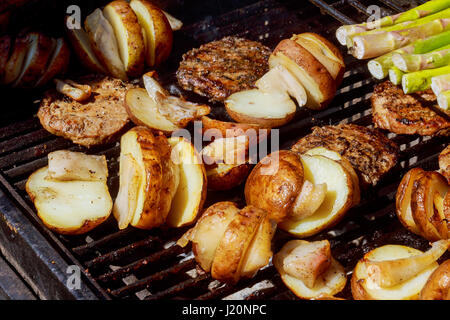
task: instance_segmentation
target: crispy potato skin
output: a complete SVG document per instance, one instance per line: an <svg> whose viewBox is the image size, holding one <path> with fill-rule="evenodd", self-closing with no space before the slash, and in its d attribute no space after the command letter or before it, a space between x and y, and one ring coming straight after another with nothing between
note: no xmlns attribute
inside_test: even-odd
<svg viewBox="0 0 450 320"><path fill-rule="evenodd" d="M251 169L251 165L247 163L243 163L245 164L238 165L225 172L217 172L216 168L212 168L206 171L208 184L208 188L214 190L228 190L233 188L241 184L245 180L249 173Z"/></svg>
<svg viewBox="0 0 450 320"><path fill-rule="evenodd" d="M450 260L446 260L432 273L420 294L420 300L450 300Z"/></svg>
<svg viewBox="0 0 450 320"><path fill-rule="evenodd" d="M320 104L322 108L329 104L334 97L336 90L336 83L326 68L308 51L294 41L289 39L283 39L277 46L273 52L273 56L280 52L297 64L299 68L302 68L316 83L323 96L323 100Z"/></svg>
<svg viewBox="0 0 450 320"><path fill-rule="evenodd" d="M357 279L354 272L351 279L351 287L352 295L355 300L376 300L368 294L361 285L360 282L365 280L361 279Z"/></svg>
<svg viewBox="0 0 450 320"><path fill-rule="evenodd" d="M218 280L229 283L236 283L239 279L242 262L246 252L261 223L267 214L266 212L255 207L251 206L247 206L240 211L233 219L228 226L217 248L214 259L211 271L212 277Z"/></svg>
<svg viewBox="0 0 450 320"><path fill-rule="evenodd" d="M283 150L272 153L266 157L257 164L248 177L245 187L245 197L247 204L256 206L269 212L271 218L278 222L282 221L289 215L295 200L301 190L304 179L304 175L303 166L297 154L288 150ZM263 174L264 171L268 171L270 167L276 163L278 157L279 159L278 170L272 174Z"/></svg>
<svg viewBox="0 0 450 320"><path fill-rule="evenodd" d="M113 8L119 15L125 27L126 25L126 31L128 47L133 52L127 52L130 59L125 67L127 74L131 77L135 77L139 76L143 73L145 62L145 49L143 35L137 18L127 1L121 0L116 0L111 2L107 5Z"/></svg>
<svg viewBox="0 0 450 320"><path fill-rule="evenodd" d="M137 137L137 141L141 148L146 174L146 185L144 191L147 196L144 202L143 210L139 222L133 226L143 229L150 229L162 225L165 221L170 209L172 198L176 191L174 171L175 164L171 161L171 147L166 137L162 135L154 136L150 130L144 127L136 127L130 130L136 131Z"/></svg>

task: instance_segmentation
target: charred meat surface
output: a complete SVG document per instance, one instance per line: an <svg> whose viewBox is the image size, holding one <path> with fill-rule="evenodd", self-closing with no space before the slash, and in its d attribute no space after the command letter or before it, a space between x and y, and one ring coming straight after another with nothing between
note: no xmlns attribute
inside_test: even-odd
<svg viewBox="0 0 450 320"><path fill-rule="evenodd" d="M224 101L230 94L243 90L253 88L256 81L268 71L268 61L271 51L269 48L257 42L235 37L225 37L223 39L205 44L184 54L177 73L177 78L180 85L186 90L193 91L214 101Z"/></svg>
<svg viewBox="0 0 450 320"><path fill-rule="evenodd" d="M437 104L435 95L430 90L411 94L404 94L402 89L396 86L389 81L387 81L377 85L371 98L373 118L376 127L388 130L397 134L412 134L436 136L450 136L450 116L435 110L439 108Z"/></svg>
<svg viewBox="0 0 450 320"><path fill-rule="evenodd" d="M46 92L42 101L38 112L38 116L43 127L53 134L72 140L75 143L87 147L106 143L114 139L121 130L129 121L128 115L124 106L124 99L126 91L134 85L110 77L98 76L87 76L77 80L77 82L83 85L90 85L92 92L91 97L86 101L82 102L78 102L60 93L53 89Z"/></svg>
<svg viewBox="0 0 450 320"><path fill-rule="evenodd" d="M314 127L312 133L300 139L291 149L296 152L303 153L316 147L324 147L338 153L349 161L359 175L362 183L376 185L382 176L395 166L398 159L399 149L397 145L377 130L371 129L357 125L351 124L341 124L334 126Z"/></svg>

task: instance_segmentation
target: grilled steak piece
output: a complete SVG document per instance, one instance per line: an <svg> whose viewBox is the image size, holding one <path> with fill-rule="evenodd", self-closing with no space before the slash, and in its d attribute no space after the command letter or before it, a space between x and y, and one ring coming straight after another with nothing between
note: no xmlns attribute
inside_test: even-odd
<svg viewBox="0 0 450 320"><path fill-rule="evenodd" d="M223 39L205 44L184 54L176 75L180 86L186 90L193 91L214 101L223 101L232 93L247 89L253 88L256 81L268 71L268 59L271 53L269 48L257 42L241 38L231 37L225 37Z"/></svg>
<svg viewBox="0 0 450 320"><path fill-rule="evenodd" d="M324 147L330 150L337 152L349 161L360 177L360 181L363 185L368 184L376 185L381 177L393 167L397 164L399 149L397 145L383 135L380 131L352 124L341 124L336 126L314 127L312 133L300 139L291 149L296 152L303 153L316 147Z"/></svg>
<svg viewBox="0 0 450 320"><path fill-rule="evenodd" d="M394 133L401 134L412 134L436 136L438 135L445 136L450 136L450 120L449 116L442 112L437 111L439 108L437 104L435 95L429 90L412 94L404 94L402 89L396 86L389 81L387 81L377 85L371 98L373 118L376 127L388 130Z"/></svg>
<svg viewBox="0 0 450 320"><path fill-rule="evenodd" d="M450 145L448 145L441 153L439 156L439 163L440 171L450 184Z"/></svg>
<svg viewBox="0 0 450 320"><path fill-rule="evenodd" d="M43 127L51 133L71 140L75 143L88 147L109 142L113 139L129 121L128 115L124 105L124 98L127 90L135 86L117 79L101 76L88 76L78 79L77 83L90 85L92 90L91 96L88 100L81 103L74 100L60 93L53 89L46 92L41 102L40 108L38 112L38 116Z"/></svg>

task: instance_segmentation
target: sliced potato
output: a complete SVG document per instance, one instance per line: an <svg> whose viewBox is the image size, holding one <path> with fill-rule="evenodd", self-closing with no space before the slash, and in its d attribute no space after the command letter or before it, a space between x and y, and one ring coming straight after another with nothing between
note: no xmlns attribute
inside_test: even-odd
<svg viewBox="0 0 450 320"><path fill-rule="evenodd" d="M82 234L91 230L107 219L110 215L113 204L105 181L98 180L92 181L82 181L78 180L64 181L52 180L48 178L49 174L48 167L44 167L33 173L29 178L26 185L26 190L36 207L38 216L47 227L58 233L71 235Z"/></svg>
<svg viewBox="0 0 450 320"><path fill-rule="evenodd" d="M257 143L266 139L270 132L270 129L257 124L238 123L221 121L214 119L207 117L209 116L204 116L201 118L202 124L202 133L210 137L227 137L227 138L240 136L245 134L249 139L249 144L251 145Z"/></svg>
<svg viewBox="0 0 450 320"><path fill-rule="evenodd" d="M59 79L54 79L56 86L57 91L76 101L81 102L88 100L91 96L92 91L90 85L84 85L78 84L73 81L69 80L64 81Z"/></svg>
<svg viewBox="0 0 450 320"><path fill-rule="evenodd" d="M294 41L286 38L279 43L269 58L269 64L271 68L281 65L291 72L302 85L305 89L307 94L307 102L306 107L313 109L323 109L330 103L334 96L336 91L336 82L328 71L310 52Z"/></svg>
<svg viewBox="0 0 450 320"><path fill-rule="evenodd" d="M169 57L172 48L173 36L171 26L166 16L159 8L148 1L144 0L131 0L130 5L135 13L141 26L146 31L144 32L147 39L145 42L147 46L146 51L147 51L146 58L147 64L152 67L158 65Z"/></svg>
<svg viewBox="0 0 450 320"><path fill-rule="evenodd" d="M178 130L179 127L167 119L159 112L158 107L154 100L150 98L146 90L142 88L137 88L128 90L125 97L125 106L130 119L137 125L139 125L169 133Z"/></svg>
<svg viewBox="0 0 450 320"><path fill-rule="evenodd" d="M293 205L302 188L304 181L304 171L302 163L298 155L292 151L284 150L271 153L260 161L251 172L247 180L244 193L247 204L256 206L270 213L270 218L278 222L285 220L291 215Z"/></svg>
<svg viewBox="0 0 450 320"><path fill-rule="evenodd" d="M227 228L232 219L238 214L239 209L234 202L220 202L211 206L205 211L197 222L194 228L188 231L188 240L192 240L192 249L196 260L204 271L210 272L216 251Z"/></svg>
<svg viewBox="0 0 450 320"><path fill-rule="evenodd" d="M12 85L15 87L30 87L36 84L44 70L57 42L40 33L33 32L28 34L30 45L26 56L24 59L21 72Z"/></svg>
<svg viewBox="0 0 450 320"><path fill-rule="evenodd" d="M337 152L328 149L324 147L317 147L312 149L311 149L306 152L307 155L319 155L327 157L331 159L339 162L347 171L350 175L352 179L354 188L353 197L353 206L359 205L360 201L360 185L358 176L356 172L351 164L347 159L343 157Z"/></svg>
<svg viewBox="0 0 450 320"><path fill-rule="evenodd" d="M293 220L300 220L308 217L314 214L323 203L327 194L327 183L318 184L314 184L307 180L305 180L303 184L302 188L294 203L290 217Z"/></svg>
<svg viewBox="0 0 450 320"><path fill-rule="evenodd" d="M367 274L375 284L383 288L395 286L414 277L431 264L437 261L447 250L450 246L450 240L440 240L433 243L431 249L422 254L417 255L405 258L401 258L392 260L378 261L373 261L369 259L364 262L366 265Z"/></svg>
<svg viewBox="0 0 450 320"><path fill-rule="evenodd" d="M278 65L268 71L265 75L256 81L255 86L260 90L264 92L268 92L275 91L289 94L291 97L295 98L299 106L304 106L307 101L307 96L306 92L304 88L291 72L281 65Z"/></svg>
<svg viewBox="0 0 450 320"><path fill-rule="evenodd" d="M344 167L339 163L333 160L323 156L316 156L302 155L300 156L304 171L304 179L316 184L326 183L327 187L327 194L322 204L314 214L304 219L296 221L288 218L279 224L280 228L298 237L305 237L313 235L335 224L341 220L353 203L353 193L354 191L353 182L350 175Z"/></svg>
<svg viewBox="0 0 450 320"><path fill-rule="evenodd" d="M58 38L56 41L55 47L52 54L49 58L46 66L44 69L43 73L35 85L37 87L44 85L50 80L59 74L63 73L67 68L69 64L70 55L70 51L68 46L64 39L65 38Z"/></svg>
<svg viewBox="0 0 450 320"><path fill-rule="evenodd" d="M416 224L412 215L411 204L411 196L414 184L414 183L419 176L424 173L424 170L420 168L413 168L403 177L396 194L396 213L399 219L403 226L412 232L419 235L422 233Z"/></svg>
<svg viewBox="0 0 450 320"><path fill-rule="evenodd" d="M79 152L75 152L67 150L58 150L60 151L55 151L48 154L48 170L49 178L53 180L66 181L74 180L87 181L107 181L108 173L106 158L105 156L89 155Z"/></svg>
<svg viewBox="0 0 450 320"><path fill-rule="evenodd" d="M212 190L228 190L233 188L239 185L244 182L248 175L251 169L251 165L247 163L239 164L229 164L219 163L218 165L212 166L207 167L206 172L208 183L208 188Z"/></svg>
<svg viewBox="0 0 450 320"><path fill-rule="evenodd" d="M93 49L91 42L87 33L82 28L78 29L72 29L66 28L67 34L75 53L78 57L81 63L88 69L93 72L103 74L107 74L108 72L97 57Z"/></svg>
<svg viewBox="0 0 450 320"><path fill-rule="evenodd" d="M135 14L128 3L123 0L116 0L107 4L103 10L104 15L111 25L114 31L118 46L121 59L124 65L126 73L131 77L140 76L143 72L145 60L145 49L143 35L141 31L141 27Z"/></svg>
<svg viewBox="0 0 450 320"><path fill-rule="evenodd" d="M232 283L236 283L241 276L241 270L245 260L245 256L253 239L259 230L259 226L268 214L264 211L252 206L247 206L238 212L230 222L227 227L216 250L211 270L211 274L213 278L224 282Z"/></svg>
<svg viewBox="0 0 450 320"><path fill-rule="evenodd" d="M6 65L9 58L11 49L13 44L13 39L12 41L11 37L6 35L7 36L4 36L0 37L0 84L2 80L4 75Z"/></svg>
<svg viewBox="0 0 450 320"><path fill-rule="evenodd" d="M181 29L183 25L182 21L181 21L173 16L167 12L163 10L162 11L166 17L169 22L170 25L172 30L175 31L179 30Z"/></svg>
<svg viewBox="0 0 450 320"><path fill-rule="evenodd" d="M248 144L248 140L247 136L243 135L242 136L222 138L215 139L215 140L203 148L201 152L202 157L205 164L209 165L221 163L228 164L235 164L237 165L245 163L247 159Z"/></svg>
<svg viewBox="0 0 450 320"><path fill-rule="evenodd" d="M112 26L104 16L100 9L97 9L85 19L85 28L90 40L94 52L99 61L105 66L111 75L122 80L127 80L128 78L125 71L125 68L120 56L117 40Z"/></svg>
<svg viewBox="0 0 450 320"><path fill-rule="evenodd" d="M413 185L411 197L411 210L414 221L421 232L422 236L431 241L435 241L441 239L447 239L449 236L449 232L443 206L443 200L450 189L445 178L440 174L436 172L425 172L418 176Z"/></svg>
<svg viewBox="0 0 450 320"><path fill-rule="evenodd" d="M385 245L368 252L357 264L354 270L351 282L352 294L355 300L413 300L418 299L420 293L426 282L429 277L438 266L438 262L433 262L413 277L409 279L391 287L380 287L372 278L368 276L366 261L384 261L407 258L423 254L421 250L399 245Z"/></svg>
<svg viewBox="0 0 450 320"><path fill-rule="evenodd" d="M322 255L317 255L317 253L311 252L307 255L295 256L295 251L312 243L302 240L291 240L283 246L283 247L274 257L273 261L274 265L280 274L281 278L288 288L292 290L295 295L302 299L310 299L325 296L332 296L338 293L344 289L347 280L344 268L336 260L329 256L330 262L324 262ZM322 268L321 273L316 274L316 278L312 285L308 286L305 282L290 273L286 271L286 264L290 261L299 263L304 267L310 264L315 265L316 269L311 269L310 271ZM300 270L302 275L309 272L303 269Z"/></svg>
<svg viewBox="0 0 450 320"><path fill-rule="evenodd" d="M420 300L450 300L450 260L446 260L434 271L428 279L420 294Z"/></svg>
<svg viewBox="0 0 450 320"><path fill-rule="evenodd" d="M132 195L137 201L134 212L131 219L124 219L123 216L130 216L128 208L135 207L121 202L130 199L126 195L116 199L113 212L118 221L129 221L132 226L143 229L150 229L161 225L165 222L171 206L172 200L176 192L179 181L179 167L171 161L171 147L166 137L161 135L155 136L146 127L135 127L122 136L121 141L121 160L125 160L121 162L119 171L121 179L120 183L119 194L130 194L130 192L136 190L135 183L128 182L128 178L133 179L136 174L134 170L129 168L137 165L137 169L140 179L134 179L139 182L138 195ZM131 163L126 163L125 159L130 159ZM128 225L124 224L119 227L124 228Z"/></svg>
<svg viewBox="0 0 450 320"><path fill-rule="evenodd" d="M337 47L323 37L315 33L303 33L301 34L293 35L291 39L300 45L311 53L327 70L336 81L338 87L342 81L345 70L345 66L342 55Z"/></svg>
<svg viewBox="0 0 450 320"><path fill-rule="evenodd" d="M3 84L9 84L15 81L19 76L22 70L22 67L30 46L30 40L29 36L25 36L21 37L16 37L14 44L11 54L5 66L4 76L2 80Z"/></svg>
<svg viewBox="0 0 450 320"><path fill-rule="evenodd" d="M265 92L255 89L240 91L229 96L225 102L225 106L228 113L233 120L243 123L253 123L272 128L281 126L292 120L295 114L296 108L295 104L286 93L277 91Z"/></svg>
<svg viewBox="0 0 450 320"><path fill-rule="evenodd" d="M170 137L169 142L172 148L172 158L178 158L176 163L179 167L179 181L177 189L172 201L171 208L167 217L167 225L174 227L179 227L190 224L194 221L199 213L203 209L203 205L206 198L207 186L207 181L206 172L199 155L192 144L184 138L178 137Z"/></svg>

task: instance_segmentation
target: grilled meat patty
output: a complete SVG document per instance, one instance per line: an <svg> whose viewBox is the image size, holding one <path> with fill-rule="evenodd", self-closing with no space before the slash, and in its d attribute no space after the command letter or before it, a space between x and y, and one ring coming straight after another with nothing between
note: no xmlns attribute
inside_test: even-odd
<svg viewBox="0 0 450 320"><path fill-rule="evenodd" d="M128 115L124 105L124 98L127 90L135 86L115 78L100 76L87 76L77 80L78 83L91 85L92 95L87 101L80 103L60 93L53 89L46 92L41 102L38 114L40 121L44 128L53 134L72 140L74 143L88 147L95 145L106 143L112 140L129 121Z"/></svg>
<svg viewBox="0 0 450 320"><path fill-rule="evenodd" d="M352 124L341 124L336 126L314 127L312 133L300 139L291 149L296 152L303 153L316 147L324 147L330 150L337 152L349 161L360 177L360 182L364 184L369 184L376 185L383 175L396 165L398 158L399 149L397 145L383 135L380 131Z"/></svg>
<svg viewBox="0 0 450 320"><path fill-rule="evenodd" d="M441 153L439 156L439 163L440 171L450 184L450 145L448 145Z"/></svg>
<svg viewBox="0 0 450 320"><path fill-rule="evenodd" d="M225 37L223 39L205 44L184 54L176 75L180 86L186 90L193 91L214 101L223 101L231 94L239 91L252 88L257 80L268 71L268 59L271 53L270 49L260 43L241 38L231 37Z"/></svg>
<svg viewBox="0 0 450 320"><path fill-rule="evenodd" d="M435 112L439 108L437 104L435 95L430 90L413 94L404 94L402 89L396 86L389 81L387 81L377 85L371 98L373 118L376 127L388 130L394 133L401 134L412 134L436 136L439 135L446 136L450 136L450 120L449 116L442 112Z"/></svg>

